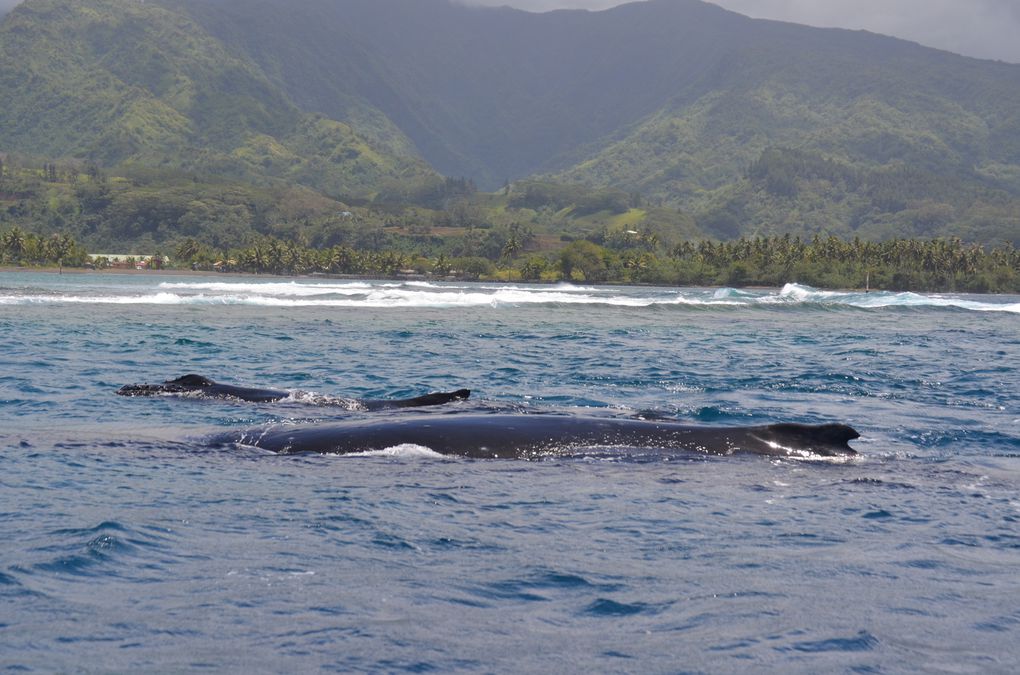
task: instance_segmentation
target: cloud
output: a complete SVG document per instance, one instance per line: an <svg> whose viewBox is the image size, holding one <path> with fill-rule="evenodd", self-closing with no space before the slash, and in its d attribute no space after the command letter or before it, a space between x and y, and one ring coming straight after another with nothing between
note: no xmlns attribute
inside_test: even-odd
<svg viewBox="0 0 1020 675"><path fill-rule="evenodd" d="M1020 3L1014 0L859 0L714 0L716 4L750 16L797 22L815 26L863 29L911 40L930 46L972 56L1020 62Z"/></svg>
<svg viewBox="0 0 1020 675"><path fill-rule="evenodd" d="M824 27L862 29L915 41L930 46L980 58L998 59L1020 63L1020 0L711 0L716 4L752 17L773 19ZM546 11L559 8L605 9L612 6L623 4L623 0L459 0L468 4L495 6L506 5L531 11Z"/></svg>
<svg viewBox="0 0 1020 675"><path fill-rule="evenodd" d="M980 58L999 59L1020 64L1020 0L711 0L716 4L749 16L795 22L814 26L862 29L915 41L925 45ZM530 11L540 12L566 8L600 10L622 4L625 0L455 0L464 4L491 6L507 5ZM21 0L0 0L0 13L5 13Z"/></svg>

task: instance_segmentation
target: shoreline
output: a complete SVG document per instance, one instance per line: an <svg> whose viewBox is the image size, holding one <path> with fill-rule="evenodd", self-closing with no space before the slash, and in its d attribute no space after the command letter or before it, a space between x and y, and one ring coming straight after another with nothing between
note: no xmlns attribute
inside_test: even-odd
<svg viewBox="0 0 1020 675"><path fill-rule="evenodd" d="M498 280L446 278L436 279L421 275L402 277L388 277L368 275L351 275L318 273L310 274L282 275L245 272L224 272L174 269L142 270L127 268L112 268L97 270L83 268L35 267L11 266L0 266L0 273L37 273L59 275L111 274L129 276L157 276L248 278L297 279L324 279L378 281L429 281L467 283L552 285L560 283L578 283L582 285L601 286L675 288L710 288L714 289L731 288L751 290L765 290L783 287L758 285L736 286L707 285L703 286L671 286L626 282L590 283L586 282ZM846 288L833 288L821 286L808 286L817 290L849 293L912 292L933 295L950 294L984 296L1012 296L1017 294L1002 293L947 291L888 291L884 289ZM787 283L799 284L796 280Z"/></svg>
<svg viewBox="0 0 1020 675"><path fill-rule="evenodd" d="M0 273L35 273L63 275L111 274L124 275L158 275L181 276L203 276L216 275L246 277L251 276L261 276L240 272L210 272L194 270L163 269L159 270L141 270L125 268L111 268L99 270L75 267L54 267L50 266L40 267L8 266L0 266Z"/></svg>

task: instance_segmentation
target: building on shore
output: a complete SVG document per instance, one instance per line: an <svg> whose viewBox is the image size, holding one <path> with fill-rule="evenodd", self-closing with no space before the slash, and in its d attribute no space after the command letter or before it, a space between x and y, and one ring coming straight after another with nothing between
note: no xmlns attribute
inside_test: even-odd
<svg viewBox="0 0 1020 675"><path fill-rule="evenodd" d="M105 267L117 269L135 269L140 270L161 269L169 263L169 257L156 255L104 253L90 253L89 258L95 267Z"/></svg>

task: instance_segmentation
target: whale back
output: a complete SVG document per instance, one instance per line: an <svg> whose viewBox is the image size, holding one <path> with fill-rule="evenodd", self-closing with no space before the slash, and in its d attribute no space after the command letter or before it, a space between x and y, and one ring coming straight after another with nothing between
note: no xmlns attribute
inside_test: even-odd
<svg viewBox="0 0 1020 675"><path fill-rule="evenodd" d="M203 398L233 399L251 402L262 403L279 401L292 397L291 392L284 390L253 388L218 383L204 376L191 373L156 384L132 384L121 387L116 393L123 396L153 396L163 394L195 394ZM468 399L471 393L470 389L461 389L453 392L436 392L408 399L376 400L359 400L318 397L324 402L320 405L338 405L342 407L354 406L368 411L413 407L434 406Z"/></svg>
<svg viewBox="0 0 1020 675"><path fill-rule="evenodd" d="M176 378L167 380L160 384L142 384L124 385L116 393L125 396L149 396L163 394L181 394L198 393L201 397L218 398L231 398L253 402L271 402L280 400L290 395L287 391L252 388L221 384L197 374L187 374Z"/></svg>
<svg viewBox="0 0 1020 675"><path fill-rule="evenodd" d="M857 453L848 445L849 441L859 438L860 434L849 425L834 423L815 425L810 425L795 423L779 423L756 429L753 435L780 454L793 455L791 454L806 453L827 456L856 455Z"/></svg>
<svg viewBox="0 0 1020 675"><path fill-rule="evenodd" d="M586 448L651 448L725 455L744 452L772 456L852 456L856 454L847 443L860 435L849 426L838 424L811 425L785 424L751 427L718 427L621 419L529 414L467 414L441 416L399 417L380 420L355 420L329 424L299 425L282 425L221 434L213 439L214 443L235 442L286 454L307 452L333 454L359 453L410 444L426 447L438 453L478 458L528 458Z"/></svg>
<svg viewBox="0 0 1020 675"><path fill-rule="evenodd" d="M203 376L195 374L187 374L171 380L167 380L165 384L192 388L203 388L211 386L215 384L215 382Z"/></svg>
<svg viewBox="0 0 1020 675"><path fill-rule="evenodd" d="M435 392L413 398L384 400L371 400L365 399L359 401L360 406L365 409L371 411L402 408L421 407L441 405L452 402L466 400L471 396L471 389L461 389L451 392Z"/></svg>

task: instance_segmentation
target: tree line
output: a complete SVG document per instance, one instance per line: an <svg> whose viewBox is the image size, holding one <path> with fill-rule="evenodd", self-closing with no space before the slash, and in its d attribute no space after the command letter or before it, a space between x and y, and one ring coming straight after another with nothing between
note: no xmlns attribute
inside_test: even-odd
<svg viewBox="0 0 1020 675"><path fill-rule="evenodd" d="M816 236L809 241L785 235L780 237L744 238L728 242L683 242L674 247L672 255L687 271L688 277L680 282L705 283L712 279L716 283L734 286L751 285L778 285L792 281L825 288L871 288L901 291L1020 292L1020 251L1009 242L990 249L955 238L920 239L895 239L879 242Z"/></svg>
<svg viewBox="0 0 1020 675"><path fill-rule="evenodd" d="M178 243L164 264L170 268L286 275L321 274L378 276L420 275L447 278L535 281L563 280L590 283L635 283L673 285L775 286L796 282L822 288L868 288L900 291L1020 293L1020 250L1008 243L990 249L956 239L896 239L880 242L817 236L809 240L789 236L740 238L733 241L682 241L665 252L654 236L612 233L568 242L558 250L527 252L520 231L508 230L497 258L388 250L364 250L345 245L310 247L267 235L241 248L217 249L190 237ZM14 227L0 234L0 263L7 265L101 267L69 234L41 236Z"/></svg>
<svg viewBox="0 0 1020 675"><path fill-rule="evenodd" d="M0 263L11 265L83 267L90 263L90 258L86 250L81 246L69 234L56 234L49 236L26 233L16 226L0 234Z"/></svg>

